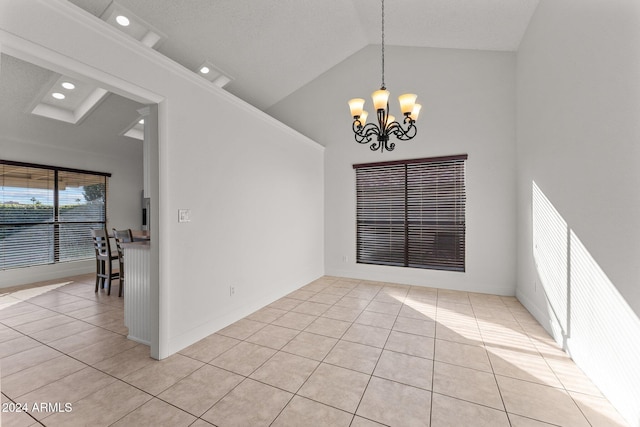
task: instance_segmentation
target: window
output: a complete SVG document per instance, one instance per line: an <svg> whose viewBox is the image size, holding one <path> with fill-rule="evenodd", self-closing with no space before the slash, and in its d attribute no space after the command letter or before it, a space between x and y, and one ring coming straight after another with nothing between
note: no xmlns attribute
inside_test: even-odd
<svg viewBox="0 0 640 427"><path fill-rule="evenodd" d="M0 160L0 270L93 258L94 253L90 229L105 228L107 179L110 174L84 171Z"/></svg>
<svg viewBox="0 0 640 427"><path fill-rule="evenodd" d="M456 271L465 271L465 166L467 155L353 165L356 172L357 210L357 263Z"/></svg>

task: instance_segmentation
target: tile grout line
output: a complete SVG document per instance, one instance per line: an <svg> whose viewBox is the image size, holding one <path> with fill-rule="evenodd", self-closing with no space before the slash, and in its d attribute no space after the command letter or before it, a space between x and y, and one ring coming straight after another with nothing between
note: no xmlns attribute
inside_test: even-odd
<svg viewBox="0 0 640 427"><path fill-rule="evenodd" d="M326 403L317 401L308 397L297 394L304 386L322 364L327 357L331 352L336 347L348 330L350 328L347 328L336 341L329 351L327 353L314 369L307 377L304 382L300 385L287 404L282 409L270 424L271 425L275 422L282 413L288 406L293 399L293 398L297 396L301 398L308 399L317 403L328 406L341 411L348 412L341 409L335 407ZM335 307L338 302L342 300L346 295L340 298L336 303L332 304L330 308ZM322 316L322 314L317 316L316 320ZM309 327L313 322L306 326ZM316 295L321 292L320 290ZM338 320L337 318L332 320ZM350 323L353 325L353 322Z"/></svg>
<svg viewBox="0 0 640 427"><path fill-rule="evenodd" d="M270 423L269 426L273 425L289 405L296 396L298 396L302 398L307 398L304 396L298 395L298 391L304 387L304 386L308 380L316 371L326 358L328 354L332 351L340 340L340 338L339 337L336 341L336 342L323 358L314 369L308 376L304 382L299 386L295 393L294 394L293 392L291 397L288 401L278 413L275 417ZM307 327L311 325L314 322L311 322ZM321 318L321 314L320 316L317 316L317 318ZM335 306L335 302L332 306L331 307ZM343 334L346 333L346 329ZM321 403L322 405L322 402L318 402L316 403Z"/></svg>
<svg viewBox="0 0 640 427"><path fill-rule="evenodd" d="M339 289L348 289L348 292L338 295L328 292L325 294L340 298L331 304L326 302L310 300L322 294L336 284L340 282L339 278L332 278L331 282L318 289L318 286L312 290L301 288L296 290L303 290L314 294L305 300L294 299L299 302L298 306L289 309L279 317L268 323L249 319L255 322L264 323L262 327L236 343L224 352L210 360L209 362L204 362L196 358L182 354L178 352L182 356L203 363L200 367L181 378L165 389L154 395L107 372L97 368L92 365L53 347L52 346L32 337L29 333L25 333L5 324L6 328L15 332L20 335L17 339L24 337L32 339L39 344L52 349L58 353L79 362L84 366L80 370L90 367L112 378L136 389L151 397L150 399L123 415L119 420L123 419L150 401L154 398L195 417L196 421L202 418L165 400L158 397L161 394L194 373L204 368L205 365L215 366L217 368L222 369L237 375L237 373L211 364L215 359L233 348L242 342L250 343L256 345L267 348L269 347L247 341L254 335L258 333L268 325L272 325L272 323L288 313L296 313L308 315L310 313L295 311L299 305L308 302L328 305L330 308L319 314L313 314L315 319L301 330L287 326L273 325L279 327L294 330L298 332L282 346L278 349L272 349L276 352L263 362L248 375L241 375L242 380L214 403L202 415L207 412L248 379L291 393L290 399L285 403L283 407L273 420L272 423L276 421L291 403L294 397L297 396L340 411L348 413L349 412L326 403L304 396L297 394L316 371L321 364L325 364L339 367L354 372L363 373L354 369L344 367L326 362L328 356L340 342L353 342L360 345L373 348L379 348L355 341L349 341L343 338L349 329L356 325L363 325L378 329L383 329L388 331L385 341L376 360L373 370L369 376L367 383L359 400L358 404L351 417L351 425L356 419L356 414L362 402L367 389L369 386L373 377L382 378L374 374L385 351L401 354L408 354L401 351L386 350L385 347L388 343L394 327L400 318L413 319L412 317L401 316L402 309L404 307L410 291L413 287L404 285L400 287L406 290L404 298L396 315L391 329L374 325L368 325L364 323L358 323L358 319L366 312L380 314L384 315L389 313L368 310L372 303L376 302L376 298L380 296L385 286L377 282L361 281L363 280L347 283L351 286ZM474 303L475 299L471 298L472 294L465 292L479 334L481 343L488 361L504 410L499 410L507 415L508 423L513 424L510 415L506 408L505 399L503 392L498 383L498 377L510 378L520 381L552 388L562 389L572 400L577 407L584 418L589 423L591 423L580 406L565 385L560 379L557 372L552 367L549 363L550 358L545 357L542 353L541 347L536 344L537 342L528 330L524 328L521 320L515 315L512 307L502 299L502 305L514 320L521 330L523 335L526 335L527 341L534 347L535 355L543 358L547 367L552 371L554 376L559 382L562 387L555 387L540 383L506 375L496 374L496 367L489 355L489 349L492 343L496 338L500 339L500 337L493 337L494 331L486 328L493 321L490 319L499 319L494 322L502 327L516 330L502 323L500 316L496 317L490 311L497 309L493 305L491 300L480 300ZM248 377L254 373L275 357L279 353L284 353L293 355L318 362L318 364L313 371L300 386L294 394L281 388L253 378ZM305 332L337 340L326 353L323 358L319 361L310 357L300 355L283 350L287 345ZM442 396L446 396L462 402L466 402L491 409L496 410L496 408L443 393L433 391L435 380L436 349L438 337L437 331L439 322L438 318L440 311L440 294L436 287L436 300L434 326L433 349L433 356L431 362L432 375L431 384L430 415L430 421L433 421L433 405L434 401L433 396L437 394ZM339 338L325 335L315 332L309 332L306 330L309 326L320 318L328 319L348 323L348 327L342 333ZM361 285L366 285L364 289L371 287L379 287L371 299L365 298L368 302L363 308L357 307L348 307L336 305L346 298L356 298L363 299L364 294L356 295L349 295ZM76 320L100 329L106 331L122 336L123 334L113 331L102 326L93 324L83 319L73 317L64 312L60 312L54 309L67 305L65 303L53 308L34 303L27 300L20 300L23 302L43 310L47 310L53 312L55 316L59 314L71 319ZM353 320L347 321L326 317L324 315L331 307L341 307L355 311L358 310L358 314ZM72 296L110 308L104 312L114 311L121 308L114 304L110 304L100 301L93 301L88 298L56 289L52 291ZM120 355L131 349L125 349L103 360L107 360ZM44 320L50 317L42 318L14 326L20 326ZM409 387L421 389L419 387L394 380L389 380ZM54 329L66 325L65 323L36 332L40 332ZM409 332L397 331L407 335L422 336L422 335ZM463 366L462 367L466 369L472 369L479 372L488 372L479 369ZM523 415L517 415L528 419L540 421L538 419ZM453 340L444 339L443 341L453 342L459 344L467 344ZM438 362L454 366L461 366L454 363L446 362ZM78 372L76 371L62 377L61 379L66 378ZM78 400L82 400L96 393L96 391ZM379 300L378 303L389 303L384 300ZM52 383L50 383L37 388L38 390ZM577 393L592 396L588 393L574 392ZM20 314L7 317L9 318L20 316ZM133 372L137 372L145 367L141 367ZM38 424L42 424L42 422L34 418ZM496 341L498 347L502 341ZM413 356L425 359L429 359L421 356ZM10 397L3 393L8 399L13 401ZM76 284L85 284L80 281ZM75 302L71 302L67 304L72 304ZM483 327L479 327L482 323ZM375 422L381 421L371 420Z"/></svg>
<svg viewBox="0 0 640 427"><path fill-rule="evenodd" d="M67 353L63 352L40 341L33 338L31 338L37 341L41 344L58 352L62 355L55 358L66 356L86 366L85 367L73 372L58 379L53 382L59 381L70 376L75 374L80 371L88 367L96 370L112 378L136 389L148 395L152 398L157 397L152 394L134 385L129 383L123 379L119 378L114 375L100 369ZM85 396L75 402L70 403L76 403L100 391L101 390L97 390ZM31 393L47 386L52 383L48 383L26 393L25 394ZM145 402L128 413L125 416L134 411L145 404L152 399L150 399ZM127 349L111 357L114 357L129 350ZM43 420L47 418L54 414L50 414L43 418ZM28 368L27 369L40 365L38 364ZM144 368L139 368L136 372ZM102 360L108 360L108 358ZM180 410L184 411L183 409Z"/></svg>
<svg viewBox="0 0 640 427"><path fill-rule="evenodd" d="M376 369L384 351L385 346L388 342L392 330L391 329L383 345L380 354L377 359L371 374L370 375L366 385L360 398L358 404L355 409L353 415L352 424L355 417L364 397L374 375ZM399 311L398 312L395 317L394 324L396 323L405 300L406 300L406 293L404 298ZM377 296L384 287L381 287L376 294ZM371 301L375 300L375 295L374 297ZM409 290L407 288L407 295ZM375 422L380 422L376 420Z"/></svg>
<svg viewBox="0 0 640 427"><path fill-rule="evenodd" d="M482 328L480 326L474 305L470 302L471 309L482 341L482 348L483 348L493 375L493 378L501 400L507 420L512 427L512 422L508 412L505 404L502 390L497 380L497 376L491 359L489 356Z"/></svg>
<svg viewBox="0 0 640 427"><path fill-rule="evenodd" d="M431 425L433 421L433 395L435 392L434 386L435 384L435 375L436 349L438 325L438 291L436 290L435 310L434 319L435 323L434 330L433 351L432 370L431 392L432 392L430 404L429 421L429 425Z"/></svg>
<svg viewBox="0 0 640 427"><path fill-rule="evenodd" d="M123 379L119 378L88 363L73 356L37 339L23 333L17 330L12 327L5 324L4 326L8 328L12 329L19 333L32 339L44 346L50 348L55 351L62 355L56 357L66 356L86 366L85 367L73 372L58 379L53 382L59 381L70 376L75 374L80 371L89 367L98 371L112 378L136 389L152 397L143 403L139 406L133 409L122 417L122 418L128 415L136 410L148 402L152 399L157 397L150 393L134 385L127 382ZM83 397L76 402L78 402L100 391L101 390L97 390ZM28 392L31 393L49 385L49 383ZM75 319L97 327L100 327L96 325L94 325L81 319ZM121 352L114 355L111 357L116 357L116 356L129 350L130 349L126 349ZM40 365L40 363L30 367L22 370L15 373L16 374L27 369ZM50 414L43 418L43 420L49 417L54 414ZM28 303L37 306L39 305L28 302ZM177 408L185 412L189 413L183 409ZM10 397L3 392L7 397L11 399ZM35 421L37 421L42 424L39 419ZM133 372L136 372L142 368L141 368ZM111 358L109 358L102 360L107 360ZM108 331L114 333L116 332L110 331ZM123 335L115 333L118 335ZM56 359L54 358L49 360ZM20 396L16 397L19 398Z"/></svg>
<svg viewBox="0 0 640 427"><path fill-rule="evenodd" d="M283 408L279 413L271 424L279 417L286 408L293 398L293 397L297 396L301 398L307 399L315 402L335 409L346 413L350 413L342 409L326 403L315 400L306 396L300 395L298 393L304 386L317 370L320 365L324 363L344 369L350 370L353 372L357 372L362 374L362 372L357 371L347 368L325 362L325 360L331 352L338 344L342 339L342 338L347 332L350 329L348 328L342 333L341 337L336 340L336 342L314 369L311 373L293 395L289 402ZM345 297L349 294L347 293L341 297L337 302L330 306L334 306ZM355 413L357 410L357 406L355 411L352 414L352 422L355 417ZM352 327L355 322L357 318L350 322L346 322L351 324ZM322 317L322 313L316 317L318 318ZM323 291L318 291L316 295L320 293ZM356 286L350 290L357 288L357 284ZM332 320L338 320L337 318ZM304 357L303 355L299 357ZM361 312L365 310L363 309ZM371 375L369 379L370 381ZM340 307L342 306L337 306ZM343 321L345 320L340 320ZM365 389L366 391L366 386ZM364 391L363 394L364 396Z"/></svg>
<svg viewBox="0 0 640 427"><path fill-rule="evenodd" d="M574 397L566 387L564 383L558 376L555 370L549 363L547 359L540 351L531 337L522 326L521 322L514 316L510 308L507 305L507 309L511 314L514 318L516 322L527 336L527 340L531 343L536 350L538 354L543 360L546 366L550 369L554 376L562 386L562 388L566 394L571 400L577 408L589 425L593 425L583 410ZM563 347L561 350L566 353ZM573 361L572 357L569 359Z"/></svg>
<svg viewBox="0 0 640 427"><path fill-rule="evenodd" d="M280 316L269 323L265 323L265 327L268 325L272 325L277 327L288 328L286 329L296 330L298 333L279 349L275 349L271 348L272 350L276 350L276 352L255 369L238 384L226 393L224 396L219 399L204 412L203 415L207 412L211 410L214 406L222 400L234 390L241 384L248 380L252 380L268 386L276 388L283 391L291 394L291 397L283 407L270 424L272 424L276 420L289 404L295 396L306 397L296 394L304 385L306 383L306 379L300 387L299 386L297 391L293 393L287 390L281 388L250 377L254 373L258 370L274 357L281 351L285 353L292 354L282 350L286 345L302 333L305 330L300 330L284 326L277 325L273 325L273 323L288 313L308 314L292 311L297 307L304 302L308 302L308 298L307 300L299 300L303 302L290 309L285 313ZM213 359L207 364L214 366L218 368L228 370L226 371L236 374L238 373L213 365L210 362L221 356L232 349L230 348ZM245 340L265 328L263 327L250 335L240 342L246 342L264 347L264 346L247 341ZM317 368L323 362L321 361L307 378L307 380L311 377ZM293 355L311 360L316 362L318 361L306 357L294 354ZM241 343L237 343L232 348L234 348ZM318 294L318 293L322 291L317 291L314 296ZM317 315L316 319L322 316L321 315ZM338 339L334 345L334 348L338 341L339 343ZM249 316L246 316L242 319L245 319ZM230 337L230 338L238 339L234 337ZM269 346L264 348L270 348ZM316 403L322 403L321 401ZM307 327L312 323L312 321ZM284 298L288 296L284 296Z"/></svg>

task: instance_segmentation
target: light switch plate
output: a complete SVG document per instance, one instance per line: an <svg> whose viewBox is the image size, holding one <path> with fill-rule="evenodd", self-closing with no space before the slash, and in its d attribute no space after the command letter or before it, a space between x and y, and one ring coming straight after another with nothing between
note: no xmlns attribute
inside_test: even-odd
<svg viewBox="0 0 640 427"><path fill-rule="evenodd" d="M180 223L185 222L189 222L191 221L190 216L190 210L188 209L179 209L179 215L178 220Z"/></svg>

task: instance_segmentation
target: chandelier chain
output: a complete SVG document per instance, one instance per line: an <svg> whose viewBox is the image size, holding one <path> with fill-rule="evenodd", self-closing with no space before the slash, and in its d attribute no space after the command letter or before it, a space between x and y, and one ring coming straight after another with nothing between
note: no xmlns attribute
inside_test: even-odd
<svg viewBox="0 0 640 427"><path fill-rule="evenodd" d="M384 89L385 87L385 64L384 60L385 46L384 40L385 42L384 33L384 0L381 0L382 4L382 23L381 28L382 26L381 33L381 53L382 75L382 79L381 88Z"/></svg>

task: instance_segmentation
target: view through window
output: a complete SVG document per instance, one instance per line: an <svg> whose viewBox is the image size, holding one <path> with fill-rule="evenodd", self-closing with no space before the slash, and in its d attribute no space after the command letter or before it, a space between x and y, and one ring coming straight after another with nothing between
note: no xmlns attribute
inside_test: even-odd
<svg viewBox="0 0 640 427"><path fill-rule="evenodd" d="M90 229L105 228L106 215L107 179L111 174L0 160L0 270L94 258L94 253Z"/></svg>

